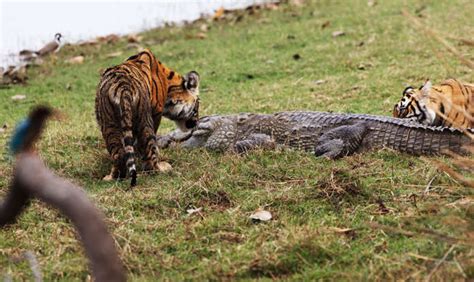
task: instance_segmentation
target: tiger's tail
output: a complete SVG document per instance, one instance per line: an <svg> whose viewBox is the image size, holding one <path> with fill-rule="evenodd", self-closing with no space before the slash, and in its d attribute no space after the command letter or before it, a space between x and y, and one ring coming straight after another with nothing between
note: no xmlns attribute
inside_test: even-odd
<svg viewBox="0 0 474 282"><path fill-rule="evenodd" d="M125 90L123 93L122 91L120 107L121 123L123 137L124 155L123 159L129 175L131 178L131 188L137 184L137 174L135 160L134 144L133 131L133 127L132 98L132 94L129 90Z"/></svg>

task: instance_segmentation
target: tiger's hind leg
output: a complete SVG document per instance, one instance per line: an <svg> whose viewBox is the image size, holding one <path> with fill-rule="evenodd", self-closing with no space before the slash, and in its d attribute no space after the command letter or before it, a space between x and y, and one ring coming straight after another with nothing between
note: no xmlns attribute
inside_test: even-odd
<svg viewBox="0 0 474 282"><path fill-rule="evenodd" d="M162 172L166 172L171 170L172 168L170 164L159 159L159 152L156 134L153 129L153 123L151 118L149 115L143 114L141 118L140 123L138 142L138 147L143 157L144 165L144 171L150 171L157 170Z"/></svg>
<svg viewBox="0 0 474 282"><path fill-rule="evenodd" d="M110 174L105 176L102 180L112 180L120 178L126 178L126 166L124 160L124 150L122 142L122 134L120 129L112 125L113 126L106 127L103 131L103 136L105 140L106 146L113 163Z"/></svg>

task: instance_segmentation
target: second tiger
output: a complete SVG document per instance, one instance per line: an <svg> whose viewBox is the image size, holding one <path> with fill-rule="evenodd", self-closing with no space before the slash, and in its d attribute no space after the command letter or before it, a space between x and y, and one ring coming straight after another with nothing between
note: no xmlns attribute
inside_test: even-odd
<svg viewBox="0 0 474 282"><path fill-rule="evenodd" d="M97 120L113 163L112 171L104 179L124 178L128 173L131 178L131 186L136 185L137 171L135 161L136 156L134 144L143 158L145 170L164 170L171 167L168 163L160 162L156 134L162 115L175 121L179 128L186 130L194 127L198 119L199 99L199 75L194 70L183 76L166 67L149 50L145 50L129 58L122 64L109 68L103 72L97 90L95 107Z"/></svg>

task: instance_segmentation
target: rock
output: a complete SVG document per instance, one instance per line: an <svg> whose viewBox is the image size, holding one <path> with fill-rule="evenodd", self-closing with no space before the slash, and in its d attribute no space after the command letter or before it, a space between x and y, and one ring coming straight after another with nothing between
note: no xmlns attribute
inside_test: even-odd
<svg viewBox="0 0 474 282"><path fill-rule="evenodd" d="M203 208L201 207L197 208L189 208L185 211L190 215L192 215L192 214L201 212Z"/></svg>
<svg viewBox="0 0 474 282"><path fill-rule="evenodd" d="M78 46L93 46L99 44L99 41L95 39L90 39L92 40L80 41L78 44Z"/></svg>
<svg viewBox="0 0 474 282"><path fill-rule="evenodd" d="M140 45L137 43L130 43L126 45L126 49L131 50L131 49L135 49L139 52L145 49Z"/></svg>
<svg viewBox="0 0 474 282"><path fill-rule="evenodd" d="M116 52L110 53L105 56L108 58L114 58L122 55L123 53L122 51L118 51Z"/></svg>
<svg viewBox="0 0 474 282"><path fill-rule="evenodd" d="M199 32L201 33L196 34L196 38L200 39L204 39L208 37L207 36L205 33Z"/></svg>
<svg viewBox="0 0 474 282"><path fill-rule="evenodd" d="M162 161L158 163L158 170L161 172L169 172L172 170L172 166L169 163Z"/></svg>
<svg viewBox="0 0 474 282"><path fill-rule="evenodd" d="M77 56L73 57L67 60L66 62L70 64L82 64L84 61L84 56Z"/></svg>
<svg viewBox="0 0 474 282"><path fill-rule="evenodd" d="M26 66L9 66L7 72L6 70L3 74L3 82L12 83L24 83L27 79Z"/></svg>
<svg viewBox="0 0 474 282"><path fill-rule="evenodd" d="M343 31L335 31L332 33L332 37L337 37L346 35L345 34L345 32Z"/></svg>
<svg viewBox="0 0 474 282"><path fill-rule="evenodd" d="M119 41L120 39L120 37L118 35L114 34L110 34L106 36L103 36L97 37L97 40L104 43L109 44L115 43Z"/></svg>
<svg viewBox="0 0 474 282"><path fill-rule="evenodd" d="M270 212L268 211L263 210L259 210L257 211L251 215L250 214L250 219L252 219L252 221L260 222L263 221L263 222L268 221L272 219L272 216Z"/></svg>
<svg viewBox="0 0 474 282"><path fill-rule="evenodd" d="M10 98L14 101L18 101L26 99L26 95L20 94L18 94L13 96Z"/></svg>
<svg viewBox="0 0 474 282"><path fill-rule="evenodd" d="M142 36L138 36L137 34L129 34L127 37L127 42L132 43L137 43L141 42L143 38Z"/></svg>
<svg viewBox="0 0 474 282"><path fill-rule="evenodd" d="M304 0L290 0L289 4L295 6L300 7L304 5Z"/></svg>
<svg viewBox="0 0 474 282"><path fill-rule="evenodd" d="M200 30L203 32L207 32L209 30L209 26L207 24L203 24L200 26Z"/></svg>

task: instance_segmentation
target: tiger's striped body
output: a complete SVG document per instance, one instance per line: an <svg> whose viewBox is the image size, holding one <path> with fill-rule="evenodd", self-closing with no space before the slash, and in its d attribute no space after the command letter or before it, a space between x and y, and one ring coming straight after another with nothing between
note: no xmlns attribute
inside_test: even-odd
<svg viewBox="0 0 474 282"><path fill-rule="evenodd" d="M421 87L417 90L409 86L404 90L402 100L394 106L393 117L408 118L429 126L437 126L461 128L462 129L474 127L474 84L462 83L454 79L449 79L438 85L432 85L429 80Z"/></svg>
<svg viewBox="0 0 474 282"><path fill-rule="evenodd" d="M136 184L135 144L144 161L144 170L155 170L170 164L160 163L156 141L156 132L163 116L175 121L181 129L190 128L194 126L198 118L199 75L193 71L189 73L184 77L168 68L155 58L151 51L146 50L129 58L123 63L105 70L98 85L96 97L96 117L109 153L114 163L110 174L105 179L124 178L128 172L132 179L132 186Z"/></svg>

